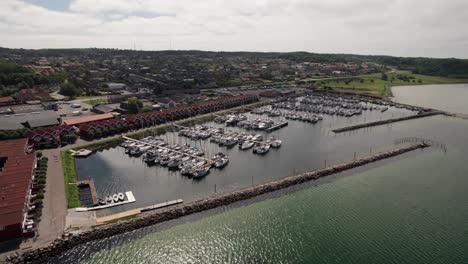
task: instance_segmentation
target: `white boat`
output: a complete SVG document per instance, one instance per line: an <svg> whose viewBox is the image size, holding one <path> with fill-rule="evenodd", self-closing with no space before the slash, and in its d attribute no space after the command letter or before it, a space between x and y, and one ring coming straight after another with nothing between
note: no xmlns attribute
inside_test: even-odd
<svg viewBox="0 0 468 264"><path fill-rule="evenodd" d="M282 143L282 141L277 139L271 142L271 147L276 148L277 148L281 147Z"/></svg>
<svg viewBox="0 0 468 264"><path fill-rule="evenodd" d="M253 147L255 143L251 141L246 141L241 145L238 147L242 150L246 150L249 149Z"/></svg>
<svg viewBox="0 0 468 264"><path fill-rule="evenodd" d="M214 167L218 168L222 168L225 167L228 163L229 162L229 158L227 157L223 157L219 159L214 163Z"/></svg>
<svg viewBox="0 0 468 264"><path fill-rule="evenodd" d="M210 168L207 166L203 166L199 167L195 167L194 171L192 173L193 178L201 178L205 176L209 173Z"/></svg>
<svg viewBox="0 0 468 264"><path fill-rule="evenodd" d="M116 204L119 200L119 198L118 194L114 194L112 197L113 200Z"/></svg>
<svg viewBox="0 0 468 264"><path fill-rule="evenodd" d="M255 146L253 150L253 153L260 154L265 154L269 151L270 147L270 145L268 144L260 144L256 146Z"/></svg>
<svg viewBox="0 0 468 264"><path fill-rule="evenodd" d="M118 195L118 200L120 201L124 201L125 197L125 195L124 194L120 192L121 193L116 194Z"/></svg>

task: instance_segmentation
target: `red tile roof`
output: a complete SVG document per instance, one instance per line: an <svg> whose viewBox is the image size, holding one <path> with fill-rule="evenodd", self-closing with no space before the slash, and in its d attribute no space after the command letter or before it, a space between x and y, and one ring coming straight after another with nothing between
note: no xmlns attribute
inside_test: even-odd
<svg viewBox="0 0 468 264"><path fill-rule="evenodd" d="M94 115L72 118L64 120L64 123L67 125L74 125L86 123L94 121L109 119L113 118L113 115L110 113L105 113L107 114Z"/></svg>
<svg viewBox="0 0 468 264"><path fill-rule="evenodd" d="M6 226L23 222L23 211L26 200L26 196L28 192L34 167L35 157L34 153L27 153L27 139L16 139L14 140L10 140L0 141L0 158L6 161L0 173L0 226Z"/></svg>
<svg viewBox="0 0 468 264"><path fill-rule="evenodd" d="M7 97L0 97L0 103L4 103L13 102L15 99L14 98L10 96L5 96Z"/></svg>

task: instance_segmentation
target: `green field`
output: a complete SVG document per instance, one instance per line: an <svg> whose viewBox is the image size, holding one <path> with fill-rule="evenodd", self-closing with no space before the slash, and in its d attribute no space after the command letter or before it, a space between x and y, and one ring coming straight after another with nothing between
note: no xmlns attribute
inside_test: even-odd
<svg viewBox="0 0 468 264"><path fill-rule="evenodd" d="M344 79L324 80L317 82L322 88L331 88L341 90L352 90L358 92L370 93L370 94L382 96L391 96L391 86L419 85L434 84L445 84L464 83L468 83L468 79L457 79L433 76L414 74L408 71L399 71L391 73L387 73L388 79L383 81L382 74L374 74Z"/></svg>

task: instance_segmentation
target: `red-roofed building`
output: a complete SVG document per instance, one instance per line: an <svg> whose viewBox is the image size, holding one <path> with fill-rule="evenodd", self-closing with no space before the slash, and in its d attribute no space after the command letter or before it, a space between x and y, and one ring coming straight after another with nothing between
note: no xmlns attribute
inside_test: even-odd
<svg viewBox="0 0 468 264"><path fill-rule="evenodd" d="M10 96L6 96L4 97L0 97L0 105L9 105L14 103L15 101L16 100L12 97Z"/></svg>
<svg viewBox="0 0 468 264"><path fill-rule="evenodd" d="M109 119L113 118L113 115L110 113L105 113L107 114L92 115L79 117L67 119L63 121L65 123L64 124L72 126L74 125L78 125L91 122Z"/></svg>
<svg viewBox="0 0 468 264"><path fill-rule="evenodd" d="M28 144L28 138L20 139L0 141L0 242L23 237L23 234L33 232L31 228L28 230L25 223L28 213L32 208L30 203L31 191L36 160L35 155Z"/></svg>

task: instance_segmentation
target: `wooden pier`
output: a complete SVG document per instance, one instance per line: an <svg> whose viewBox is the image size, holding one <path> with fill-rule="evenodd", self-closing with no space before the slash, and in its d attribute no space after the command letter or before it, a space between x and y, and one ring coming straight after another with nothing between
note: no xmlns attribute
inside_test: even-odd
<svg viewBox="0 0 468 264"><path fill-rule="evenodd" d="M283 122L277 125L271 127L265 130L268 132L271 132L278 129L288 126L288 122L286 121L284 122Z"/></svg>

